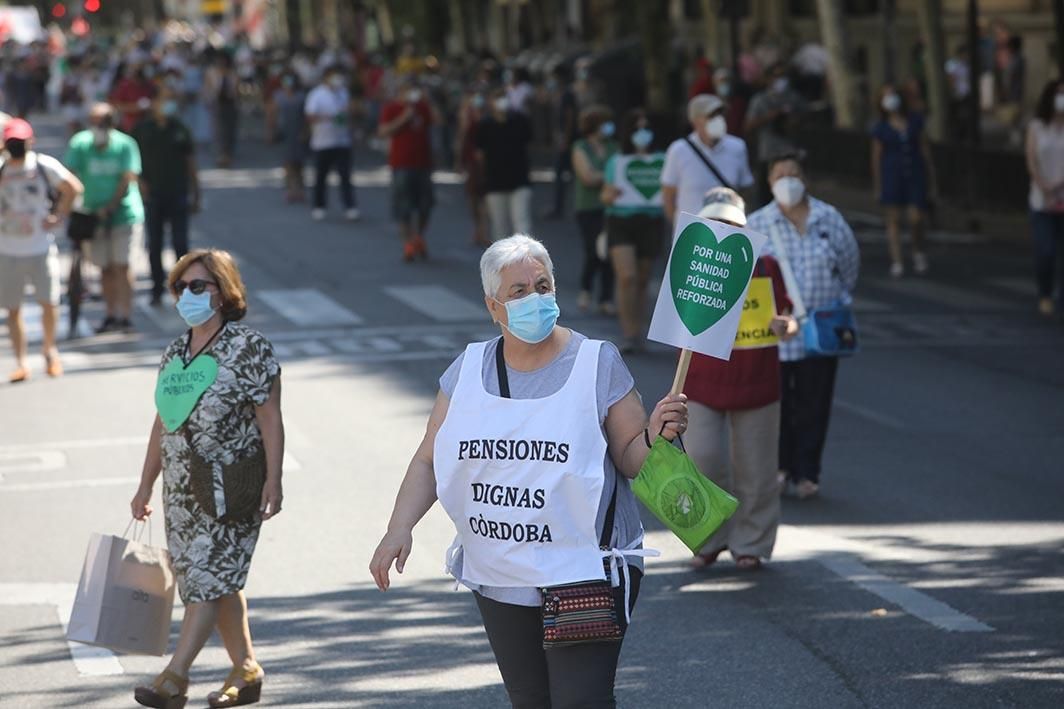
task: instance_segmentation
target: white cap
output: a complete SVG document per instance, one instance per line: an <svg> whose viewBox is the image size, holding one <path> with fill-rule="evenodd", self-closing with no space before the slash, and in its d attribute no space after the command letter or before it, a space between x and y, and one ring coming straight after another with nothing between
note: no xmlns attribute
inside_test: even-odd
<svg viewBox="0 0 1064 709"><path fill-rule="evenodd" d="M698 216L709 219L724 220L742 226L746 225L745 203L741 196L733 190L723 187L716 187L709 190L704 197L703 206Z"/></svg>
<svg viewBox="0 0 1064 709"><path fill-rule="evenodd" d="M703 119L708 115L716 111L724 106L723 100L715 94L699 94L689 100L687 108L687 116L690 123Z"/></svg>

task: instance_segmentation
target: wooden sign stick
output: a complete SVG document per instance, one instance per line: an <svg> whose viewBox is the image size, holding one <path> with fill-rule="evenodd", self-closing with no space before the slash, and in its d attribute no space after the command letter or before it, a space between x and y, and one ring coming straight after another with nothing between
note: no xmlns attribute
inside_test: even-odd
<svg viewBox="0 0 1064 709"><path fill-rule="evenodd" d="M681 351L670 395L676 395L682 393L691 360L692 350L684 348Z"/></svg>

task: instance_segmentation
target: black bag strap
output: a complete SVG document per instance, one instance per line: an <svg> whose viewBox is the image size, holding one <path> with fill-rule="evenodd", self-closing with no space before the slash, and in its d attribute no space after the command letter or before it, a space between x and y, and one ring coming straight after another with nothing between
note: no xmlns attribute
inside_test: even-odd
<svg viewBox="0 0 1064 709"><path fill-rule="evenodd" d="M504 358L503 345L503 338L501 337L497 340L496 355L495 357L496 361L497 374L499 382L500 396L503 398L511 398L506 367Z"/></svg>
<svg viewBox="0 0 1064 709"><path fill-rule="evenodd" d="M721 184L721 186L734 190L734 187L724 178L722 174L710 159L705 155L703 151L696 146L689 136L684 136L683 140L687 143L696 156L700 159Z"/></svg>
<svg viewBox="0 0 1064 709"><path fill-rule="evenodd" d="M48 198L50 208L54 206L58 198L57 191L53 187L40 163L38 155L35 160L35 174L44 183L46 197ZM6 166L6 160L0 164L0 180L2 180L3 173Z"/></svg>
<svg viewBox="0 0 1064 709"><path fill-rule="evenodd" d="M617 492L620 483L619 476L615 473L613 490L604 521L603 529L600 539L600 548L608 548L612 535L615 517ZM500 397L511 398L503 348L504 341L501 336L497 341L495 357L497 373L499 382Z"/></svg>

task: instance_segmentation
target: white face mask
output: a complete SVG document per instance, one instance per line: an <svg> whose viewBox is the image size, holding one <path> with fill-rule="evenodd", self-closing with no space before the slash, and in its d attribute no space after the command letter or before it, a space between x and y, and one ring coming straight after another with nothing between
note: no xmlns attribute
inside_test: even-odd
<svg viewBox="0 0 1064 709"><path fill-rule="evenodd" d="M92 127L91 129L94 139L95 145L100 146L107 144L109 140L109 129L104 127Z"/></svg>
<svg viewBox="0 0 1064 709"><path fill-rule="evenodd" d="M707 120L706 125L706 131L709 137L714 140L719 140L727 134L727 123L725 118L721 115L717 115Z"/></svg>
<svg viewBox="0 0 1064 709"><path fill-rule="evenodd" d="M333 75L328 78L328 82L329 86L335 90L338 90L344 87L344 80L343 76L337 75Z"/></svg>
<svg viewBox="0 0 1064 709"><path fill-rule="evenodd" d="M772 187L772 194L779 205L785 208L790 208L800 203L805 193L805 186L800 178L792 176L785 176L776 180Z"/></svg>
<svg viewBox="0 0 1064 709"><path fill-rule="evenodd" d="M420 89L412 89L407 93L407 98L410 103L416 103L421 100L422 94Z"/></svg>
<svg viewBox="0 0 1064 709"><path fill-rule="evenodd" d="M1064 113L1064 94L1060 93L1057 93L1054 98L1054 109L1056 113Z"/></svg>
<svg viewBox="0 0 1064 709"><path fill-rule="evenodd" d="M508 100L505 98L498 98L493 101L493 105L495 110L501 113L504 113L508 110L509 104Z"/></svg>
<svg viewBox="0 0 1064 709"><path fill-rule="evenodd" d="M888 93L883 96L881 103L883 109L888 112L894 112L900 109L901 105L901 99L899 95L895 93Z"/></svg>

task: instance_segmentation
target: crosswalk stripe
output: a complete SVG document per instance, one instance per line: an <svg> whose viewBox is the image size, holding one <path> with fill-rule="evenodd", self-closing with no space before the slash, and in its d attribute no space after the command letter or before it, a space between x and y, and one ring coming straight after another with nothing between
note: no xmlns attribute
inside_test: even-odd
<svg viewBox="0 0 1064 709"><path fill-rule="evenodd" d="M308 289L282 289L257 291L256 296L283 317L293 323L302 326L357 325L363 323L362 318L319 291L307 288Z"/></svg>
<svg viewBox="0 0 1064 709"><path fill-rule="evenodd" d="M1028 277L1003 277L988 279L987 283L1000 289L1020 295L1031 297L1035 297L1037 290L1034 281Z"/></svg>
<svg viewBox="0 0 1064 709"><path fill-rule="evenodd" d="M41 306L35 302L24 302L21 308L24 330L27 343L32 344L37 344L43 341L43 312ZM69 326L68 307L61 304L58 315L57 336L60 340L69 338ZM93 334L92 325L82 316L77 323L77 337L87 337ZM10 335L5 318L4 324L0 326L0 335L7 339Z"/></svg>
<svg viewBox="0 0 1064 709"><path fill-rule="evenodd" d="M887 312L893 309L891 305L869 297L863 294L854 297L853 308L856 313L869 312Z"/></svg>
<svg viewBox="0 0 1064 709"><path fill-rule="evenodd" d="M446 322L456 322L483 319L485 315L484 308L444 287L431 285L419 286L409 285L405 286L393 286L384 288L385 293L417 311L439 321Z"/></svg>
<svg viewBox="0 0 1064 709"><path fill-rule="evenodd" d="M991 295L983 295L973 289L964 289L922 279L906 279L902 280L875 280L875 287L886 289L901 295L905 295L965 310L1007 310L1015 308L1015 304Z"/></svg>

